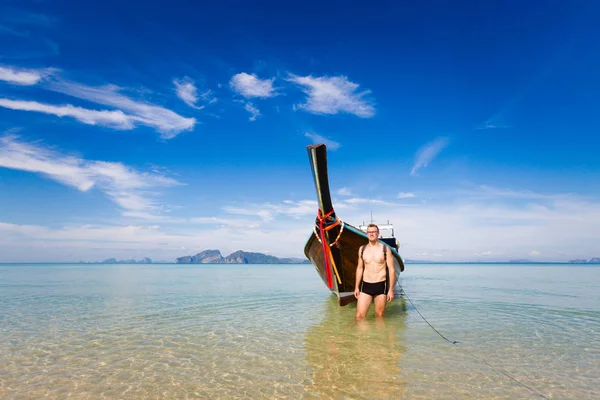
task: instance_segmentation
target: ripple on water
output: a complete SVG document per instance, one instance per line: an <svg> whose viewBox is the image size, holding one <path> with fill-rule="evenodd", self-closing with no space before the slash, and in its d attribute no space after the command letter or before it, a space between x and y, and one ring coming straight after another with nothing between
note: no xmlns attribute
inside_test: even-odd
<svg viewBox="0 0 600 400"><path fill-rule="evenodd" d="M555 299L544 300L549 288L518 295L510 301L477 291L472 281L451 293L447 286L460 287L460 282L449 276L409 279L414 295L410 297L426 318L446 336L461 343L455 346L444 341L425 323L406 300L398 299L388 307L385 320L377 321L371 315L362 324L354 321L355 305L339 308L309 267L283 269L274 277L272 267L258 268L256 276L249 270L211 270L207 267L170 269L157 267L148 269L92 270L89 283L86 274L77 275L83 290L71 282L64 294L57 293L59 277L49 289L42 284L27 285L25 277L20 296L0 293L0 373L0 398L21 399L37 398L116 399L168 398L253 399L294 398L317 399L457 399L532 399L532 393L484 364L484 360L551 398L597 398L600 385L600 315L590 308L558 307ZM69 274L68 267L56 273ZM281 281L289 282L283 291Z"/></svg>

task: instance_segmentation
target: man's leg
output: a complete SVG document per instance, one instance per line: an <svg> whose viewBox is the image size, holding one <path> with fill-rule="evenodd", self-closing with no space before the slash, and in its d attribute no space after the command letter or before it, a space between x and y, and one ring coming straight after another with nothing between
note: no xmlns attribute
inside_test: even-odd
<svg viewBox="0 0 600 400"><path fill-rule="evenodd" d="M365 318L366 315L370 306L373 297L365 293L361 292L358 298L357 304L356 319L361 319Z"/></svg>
<svg viewBox="0 0 600 400"><path fill-rule="evenodd" d="M375 296L374 300L375 308L375 313L376 317L383 317L384 315L386 303L386 297L388 297L384 294L379 295Z"/></svg>

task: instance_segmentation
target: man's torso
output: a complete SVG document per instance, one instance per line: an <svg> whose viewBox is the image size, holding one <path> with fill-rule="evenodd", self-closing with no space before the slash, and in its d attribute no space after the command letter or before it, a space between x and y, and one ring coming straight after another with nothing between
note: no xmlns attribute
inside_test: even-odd
<svg viewBox="0 0 600 400"><path fill-rule="evenodd" d="M378 282L386 280L386 264L384 254L384 247L381 243L377 243L376 247L369 244L365 245L364 250L362 255L364 268L363 273L363 282Z"/></svg>

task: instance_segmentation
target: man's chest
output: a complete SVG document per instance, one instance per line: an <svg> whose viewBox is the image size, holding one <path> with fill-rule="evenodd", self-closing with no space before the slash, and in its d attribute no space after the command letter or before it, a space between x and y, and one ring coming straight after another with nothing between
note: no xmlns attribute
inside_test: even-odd
<svg viewBox="0 0 600 400"><path fill-rule="evenodd" d="M383 262L384 260L383 246L380 245L375 247L367 246L364 251L363 255L363 259L365 263L373 263L373 262L378 264Z"/></svg>

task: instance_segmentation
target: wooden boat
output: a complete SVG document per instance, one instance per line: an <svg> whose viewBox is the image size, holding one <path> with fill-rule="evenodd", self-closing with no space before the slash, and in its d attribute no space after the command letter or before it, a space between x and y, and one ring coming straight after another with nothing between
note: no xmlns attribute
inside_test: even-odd
<svg viewBox="0 0 600 400"><path fill-rule="evenodd" d="M338 217L333 208L330 194L327 167L326 144L307 146L317 194L319 208L313 232L305 245L304 252L307 258L312 262L321 278L333 294L338 297L339 305L343 306L351 303L356 300L354 293L359 247L368 243L365 224L358 228L349 224ZM386 231L387 235L380 237L379 241L390 248L393 256L396 280L404 269L404 262L398 251L400 246L394 235L392 224L380 225L380 234Z"/></svg>

